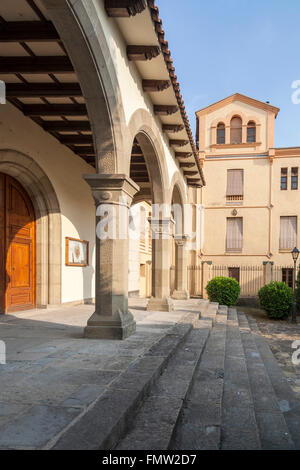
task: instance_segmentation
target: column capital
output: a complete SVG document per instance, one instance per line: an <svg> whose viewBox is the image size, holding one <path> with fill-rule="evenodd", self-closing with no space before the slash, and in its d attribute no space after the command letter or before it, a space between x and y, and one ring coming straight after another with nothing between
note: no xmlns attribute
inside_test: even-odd
<svg viewBox="0 0 300 470"><path fill-rule="evenodd" d="M174 236L174 240L177 246L185 246L188 241L189 241L191 237L188 235L183 235L175 234Z"/></svg>
<svg viewBox="0 0 300 470"><path fill-rule="evenodd" d="M92 191L92 194L96 205L103 204L116 204L120 202L118 198L122 197L124 198L128 207L131 205L133 197L139 190L139 186L130 178L124 174L89 174L87 175L83 175L84 180L88 183Z"/></svg>
<svg viewBox="0 0 300 470"><path fill-rule="evenodd" d="M153 236L158 235L156 236L163 235L161 236L167 237L165 236L171 237L171 225L175 223L172 217L165 217L157 218L149 217L148 220L149 221L151 225L151 229Z"/></svg>

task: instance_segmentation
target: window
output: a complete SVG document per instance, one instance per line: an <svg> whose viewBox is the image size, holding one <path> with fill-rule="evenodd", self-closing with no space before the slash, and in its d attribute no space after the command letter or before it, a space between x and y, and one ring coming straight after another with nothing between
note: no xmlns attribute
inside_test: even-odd
<svg viewBox="0 0 300 470"><path fill-rule="evenodd" d="M231 119L230 127L231 125L230 133L231 131L230 142L232 144L241 144L242 142L242 121L240 117L236 116Z"/></svg>
<svg viewBox="0 0 300 470"><path fill-rule="evenodd" d="M298 188L298 167L295 167L291 169L291 189L293 190L297 190Z"/></svg>
<svg viewBox="0 0 300 470"><path fill-rule="evenodd" d="M236 279L239 283L240 281L240 268L238 267L229 267L228 269L228 273L229 277Z"/></svg>
<svg viewBox="0 0 300 470"><path fill-rule="evenodd" d="M242 251L243 243L243 218L239 217L235 217L237 218L227 218L227 226L226 247L226 251L231 252L238 252Z"/></svg>
<svg viewBox="0 0 300 470"><path fill-rule="evenodd" d="M239 201L243 200L243 196L244 176L244 170L242 169L229 169L231 170L227 170L227 188L226 197L227 201Z"/></svg>
<svg viewBox="0 0 300 470"><path fill-rule="evenodd" d="M288 169L286 168L281 168L281 190L287 190L287 185Z"/></svg>
<svg viewBox="0 0 300 470"><path fill-rule="evenodd" d="M293 288L293 269L291 268L283 268L282 271L282 281L286 283L289 287Z"/></svg>
<svg viewBox="0 0 300 470"><path fill-rule="evenodd" d="M292 250L297 244L297 217L295 216L285 216L280 218L280 245L279 245L281 250Z"/></svg>
<svg viewBox="0 0 300 470"><path fill-rule="evenodd" d="M219 123L217 127L217 144L225 144L225 125L223 123Z"/></svg>
<svg viewBox="0 0 300 470"><path fill-rule="evenodd" d="M250 143L255 143L256 141L256 125L254 121L249 121L247 127L247 142Z"/></svg>

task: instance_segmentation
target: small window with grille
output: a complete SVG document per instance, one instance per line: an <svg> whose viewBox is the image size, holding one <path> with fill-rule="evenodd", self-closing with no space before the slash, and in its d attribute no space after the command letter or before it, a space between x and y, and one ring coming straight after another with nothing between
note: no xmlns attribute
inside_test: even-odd
<svg viewBox="0 0 300 470"><path fill-rule="evenodd" d="M286 283L289 287L293 288L293 269L291 268L283 268L282 271L282 281Z"/></svg>
<svg viewBox="0 0 300 470"><path fill-rule="evenodd" d="M298 167L295 167L291 169L291 189L293 190L297 190L298 188Z"/></svg>
<svg viewBox="0 0 300 470"><path fill-rule="evenodd" d="M288 169L286 168L281 168L281 183L280 181L281 186L281 190L287 190L287 183L288 173Z"/></svg>

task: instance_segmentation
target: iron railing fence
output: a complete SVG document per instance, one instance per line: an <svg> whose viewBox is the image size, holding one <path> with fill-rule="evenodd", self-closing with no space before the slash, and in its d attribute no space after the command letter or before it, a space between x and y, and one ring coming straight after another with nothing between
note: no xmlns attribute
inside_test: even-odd
<svg viewBox="0 0 300 470"><path fill-rule="evenodd" d="M281 281L285 282L291 287L293 287L293 266L289 265L284 266L276 265L229 265L217 265L204 263L198 266L191 265L187 267L188 283L188 289L191 295L203 296L207 283L216 276L232 277L236 278L240 284L241 288L241 297L245 298L250 297L257 297L259 289L267 283L273 281ZM176 269L172 265L170 272L170 282L171 292L175 289Z"/></svg>

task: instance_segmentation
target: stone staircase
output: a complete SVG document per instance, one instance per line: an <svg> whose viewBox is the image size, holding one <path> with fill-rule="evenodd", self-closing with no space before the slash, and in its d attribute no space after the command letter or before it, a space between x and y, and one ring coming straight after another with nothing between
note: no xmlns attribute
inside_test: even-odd
<svg viewBox="0 0 300 470"><path fill-rule="evenodd" d="M201 317L189 332L137 411L130 427L114 448L118 450L242 450L288 450L300 448L300 405L270 350L266 341L260 333L254 319L247 317L234 309L207 303L202 306Z"/></svg>
<svg viewBox="0 0 300 470"><path fill-rule="evenodd" d="M175 326L142 357L125 371L87 412L49 447L56 449L105 449L128 450L193 450L300 449L300 405L257 326L255 320L231 308L224 307L207 301L199 301L192 305L179 323ZM186 303L178 302L176 309L185 311Z"/></svg>

